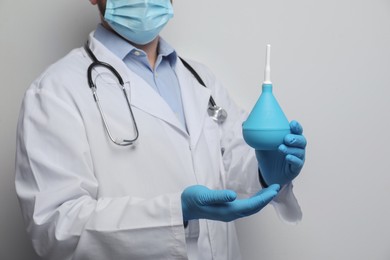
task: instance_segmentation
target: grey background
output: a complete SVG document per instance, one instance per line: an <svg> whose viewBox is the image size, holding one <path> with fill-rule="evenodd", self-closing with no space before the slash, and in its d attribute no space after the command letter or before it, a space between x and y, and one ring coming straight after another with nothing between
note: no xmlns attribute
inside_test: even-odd
<svg viewBox="0 0 390 260"><path fill-rule="evenodd" d="M304 213L303 221L297 226L286 225L278 219L272 207L268 207L256 215L237 222L244 260L280 260L284 259L297 260L361 259L390 260L390 188L389 166L390 58L390 0L347 0L245 1L209 0L183 1L178 0L174 2L175 16L163 32L163 36L176 47L180 55L200 61L208 65L229 90L239 105L250 110L259 96L263 79L265 47L269 42L272 46L272 80L274 84L274 93L289 119L296 119L302 123L308 140L307 161L302 173L295 182L295 191ZM1 79L0 114L0 259L36 259L24 230L14 187L15 130L20 104L25 90L44 68L64 55L70 50L81 45L99 20L96 10L85 0L51 1L47 0L25 1L0 0L0 75Z"/></svg>

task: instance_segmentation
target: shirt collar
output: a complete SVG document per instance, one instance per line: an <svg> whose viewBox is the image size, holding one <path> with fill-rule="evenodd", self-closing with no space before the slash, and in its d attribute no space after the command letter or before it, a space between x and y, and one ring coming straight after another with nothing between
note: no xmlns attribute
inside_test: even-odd
<svg viewBox="0 0 390 260"><path fill-rule="evenodd" d="M170 63L171 67L174 67L177 59L177 54L173 47L171 46L160 36L159 43L159 47L158 51L159 55L160 55L167 58Z"/></svg>
<svg viewBox="0 0 390 260"><path fill-rule="evenodd" d="M134 46L113 32L108 30L101 25L100 23L94 33L94 37L104 45L108 49L112 52L123 61L127 55L132 52L136 50L143 53L145 52L139 49ZM158 54L160 56L163 58L167 58L171 66L174 67L177 57L176 51L166 41L160 37L159 41Z"/></svg>

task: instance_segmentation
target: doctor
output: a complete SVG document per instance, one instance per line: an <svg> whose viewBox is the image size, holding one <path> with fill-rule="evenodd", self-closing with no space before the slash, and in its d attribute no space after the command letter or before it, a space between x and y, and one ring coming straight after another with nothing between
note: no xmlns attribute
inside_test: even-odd
<svg viewBox="0 0 390 260"><path fill-rule="evenodd" d="M18 122L16 168L16 188L27 230L35 250L44 259L202 259L238 260L240 256L233 220L255 214L271 202L282 219L288 222L298 222L301 218L301 210L292 192L292 181L300 172L304 164L306 139L302 136L302 127L295 121L290 122L291 131L278 151L265 155L254 151L243 142L241 126L247 114L238 108L221 85L206 67L194 61L188 61L207 87L202 86L191 71L184 65L173 48L157 35L173 15L173 8L170 0L91 0L92 5L98 5L103 21L89 37L87 48L76 49L48 68L26 91ZM208 114L210 97L228 112L225 122L216 122ZM113 67L116 73L104 66L94 66L89 75L99 97L92 95L87 71L94 58ZM123 79L124 93L118 86L118 75ZM123 145L117 145L125 140L138 139Z"/></svg>

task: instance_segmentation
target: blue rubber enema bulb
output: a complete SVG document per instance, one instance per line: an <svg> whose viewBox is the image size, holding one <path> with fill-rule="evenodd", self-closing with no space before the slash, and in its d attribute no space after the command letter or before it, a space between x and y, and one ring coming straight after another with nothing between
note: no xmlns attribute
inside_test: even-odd
<svg viewBox="0 0 390 260"><path fill-rule="evenodd" d="M252 110L247 119L243 124L243 137L247 144L257 150L276 150L280 144L282 144L286 134L290 133L290 129L289 122L283 111L277 101L272 92L273 86L270 77L270 45L267 45L267 49L265 75L265 80L262 86L262 92L258 100Z"/></svg>

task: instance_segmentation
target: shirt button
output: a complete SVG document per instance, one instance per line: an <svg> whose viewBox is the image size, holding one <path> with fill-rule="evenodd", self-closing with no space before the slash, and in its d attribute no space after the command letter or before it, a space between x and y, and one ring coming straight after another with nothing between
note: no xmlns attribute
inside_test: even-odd
<svg viewBox="0 0 390 260"><path fill-rule="evenodd" d="M140 56L142 54L138 51L134 51L134 53L136 56Z"/></svg>

